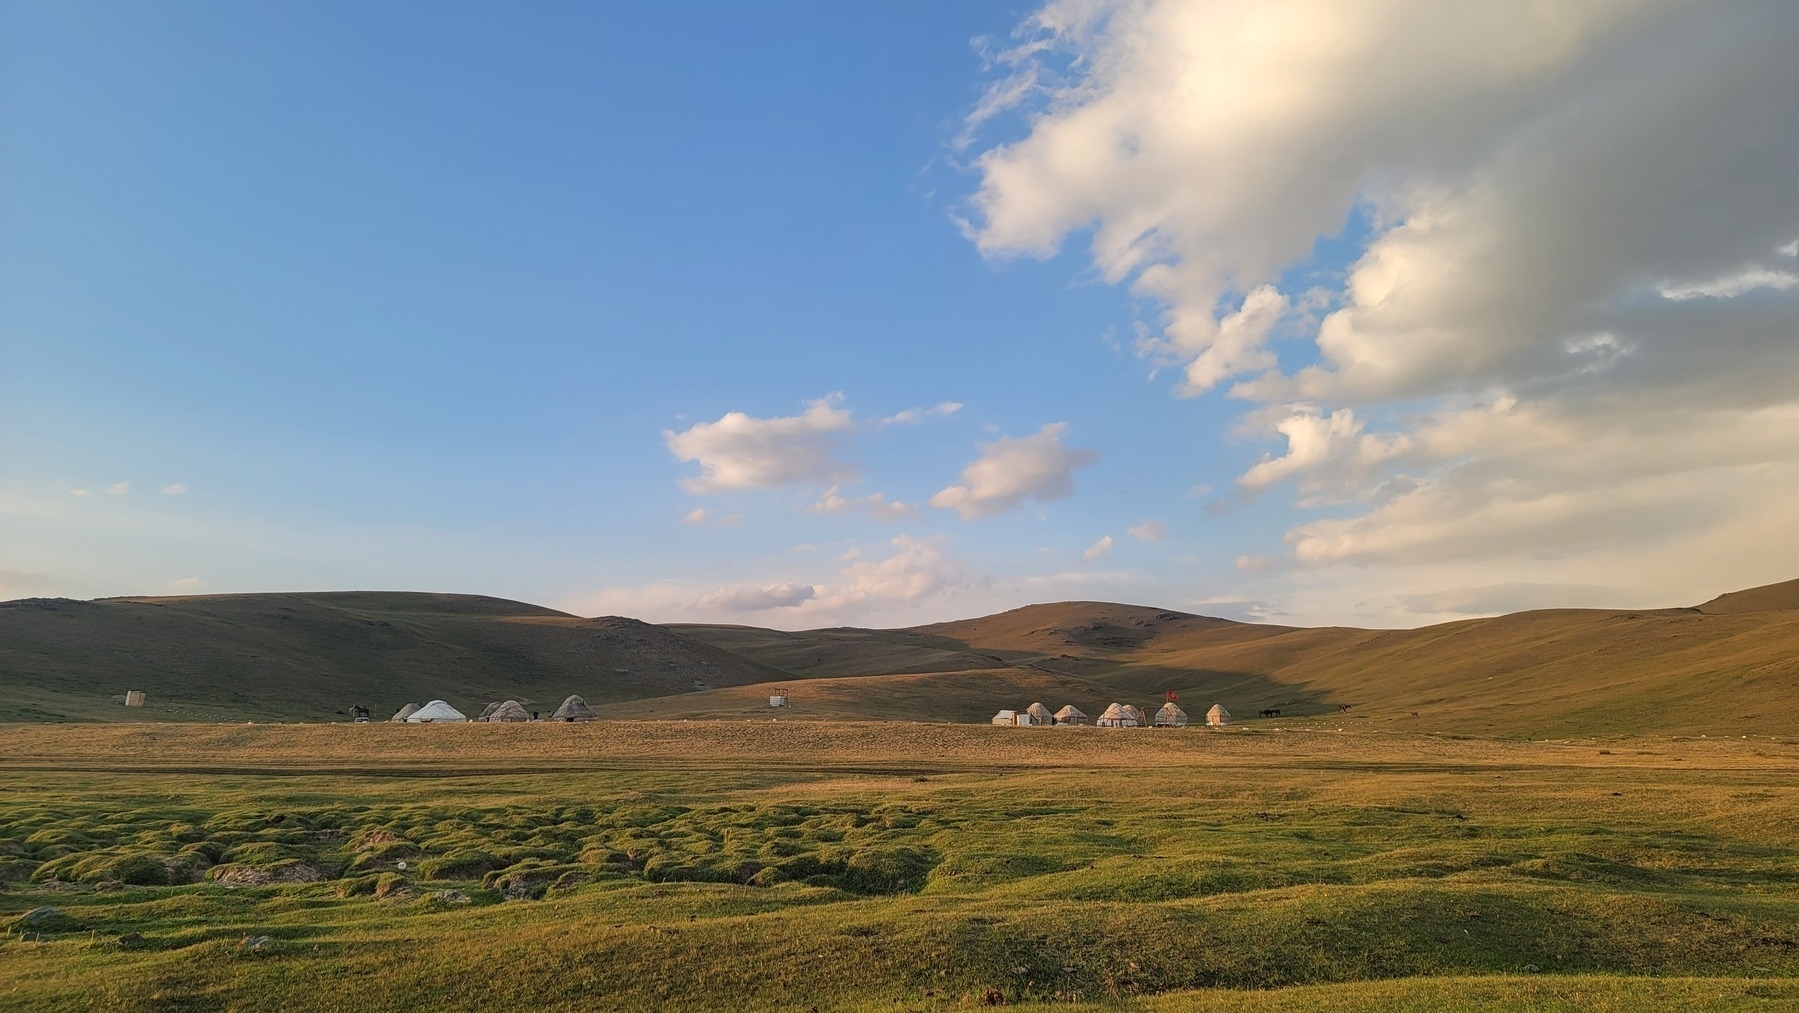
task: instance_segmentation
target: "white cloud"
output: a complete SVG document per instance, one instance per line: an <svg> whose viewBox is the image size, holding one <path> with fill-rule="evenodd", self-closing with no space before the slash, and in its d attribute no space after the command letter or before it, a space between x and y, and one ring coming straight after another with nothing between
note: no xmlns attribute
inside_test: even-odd
<svg viewBox="0 0 1799 1013"><path fill-rule="evenodd" d="M1023 506L1027 501L1050 502L1068 498L1073 492L1073 470L1090 465L1098 459L1095 452L1068 448L1061 442L1067 423L1050 423L1031 436L1019 438L1003 437L982 446L982 454L962 471L961 483L945 488L930 499L931 506L956 510L964 520L972 520L1007 512Z"/></svg>
<svg viewBox="0 0 1799 1013"><path fill-rule="evenodd" d="M1659 294L1670 301L1683 301L1699 298L1729 299L1763 287L1784 291L1799 284L1799 276L1789 272L1772 270L1758 265L1752 265L1735 273L1704 282L1679 284L1665 283L1658 287Z"/></svg>
<svg viewBox="0 0 1799 1013"><path fill-rule="evenodd" d="M90 494L89 490L84 488L72 488L68 490L69 495L81 498L87 498Z"/></svg>
<svg viewBox="0 0 1799 1013"><path fill-rule="evenodd" d="M991 129L1009 102L1023 135L980 152L970 233L987 255L1049 256L1070 236L1084 236L1100 274L1158 302L1162 317L1141 349L1183 372L1176 393L1221 389L1250 404L1245 429L1286 446L1246 469L1238 486L1255 493L1292 481L1302 507L1339 507L1289 531L1296 608L1329 613L1307 586L1352 599L1328 567L1387 568L1379 583L1425 604L1444 589L1494 587L1502 563L1506 586L1678 588L1706 569L1748 576L1799 567L1799 541L1767 538L1765 523L1792 500L1799 445L1799 273L1768 255L1799 256L1799 178L1787 166L1799 133L1799 7L1633 3L1444 4L1426 0L1341 5L1333 0L1055 0L1028 21L977 121ZM1282 293L1282 276L1346 228L1368 236L1336 293ZM1281 366L1269 353L1275 335L1310 340Z"/></svg>
<svg viewBox="0 0 1799 1013"><path fill-rule="evenodd" d="M1166 526L1164 522L1157 520L1149 520L1127 528L1127 534L1140 541L1158 541L1166 536Z"/></svg>
<svg viewBox="0 0 1799 1013"><path fill-rule="evenodd" d="M201 578L192 576L177 579L171 583L172 588L183 591L195 589L200 586L203 582Z"/></svg>
<svg viewBox="0 0 1799 1013"><path fill-rule="evenodd" d="M855 478L858 469L837 457L839 435L852 426L852 412L839 406L841 394L810 402L801 415L760 419L741 412L729 412L713 423L698 423L681 432L664 431L664 443L678 461L699 463L702 474L680 481L689 492L704 494L806 483L828 483Z"/></svg>
<svg viewBox="0 0 1799 1013"><path fill-rule="evenodd" d="M184 483L176 482L162 487L160 491L164 495L175 496L184 494L188 491L187 487Z"/></svg>
<svg viewBox="0 0 1799 1013"><path fill-rule="evenodd" d="M1268 569L1272 563L1267 555L1251 555L1245 554L1238 557L1235 562L1236 569L1245 572L1258 572Z"/></svg>
<svg viewBox="0 0 1799 1013"><path fill-rule="evenodd" d="M826 489L819 499L809 508L814 512L840 514L863 512L874 518L882 520L900 520L918 517L920 512L917 506L898 501L889 501L883 493L877 492L860 497L848 498L841 496L839 485L832 485Z"/></svg>
<svg viewBox="0 0 1799 1013"><path fill-rule="evenodd" d="M811 585L777 584L756 588L722 588L699 596L695 604L702 610L730 613L753 612L795 607L815 598L818 591Z"/></svg>
<svg viewBox="0 0 1799 1013"><path fill-rule="evenodd" d="M1085 562L1094 562L1110 553L1114 544L1111 535L1105 535L1082 552L1081 559Z"/></svg>
<svg viewBox="0 0 1799 1013"><path fill-rule="evenodd" d="M703 525L708 518L708 512L704 507L699 507L691 510L685 514L682 518L683 523L690 525Z"/></svg>
<svg viewBox="0 0 1799 1013"><path fill-rule="evenodd" d="M120 482L109 486L106 490L108 495L119 496L126 495L129 491L131 485L127 482Z"/></svg>
<svg viewBox="0 0 1799 1013"><path fill-rule="evenodd" d="M929 417L944 417L955 414L965 406L961 402L945 401L929 408L909 408L879 420L880 425L910 424L920 422Z"/></svg>
<svg viewBox="0 0 1799 1013"><path fill-rule="evenodd" d="M923 539L900 535L887 542L885 554L868 559L857 549L844 554L838 569L827 580L757 583L700 590L678 582L603 589L565 603L563 607L580 614L624 614L655 621L740 621L747 614L754 622L787 627L838 625L872 616L900 617L931 602L942 606L933 618L949 618L963 612L953 601L987 582L970 576L961 564L948 556L942 538Z"/></svg>

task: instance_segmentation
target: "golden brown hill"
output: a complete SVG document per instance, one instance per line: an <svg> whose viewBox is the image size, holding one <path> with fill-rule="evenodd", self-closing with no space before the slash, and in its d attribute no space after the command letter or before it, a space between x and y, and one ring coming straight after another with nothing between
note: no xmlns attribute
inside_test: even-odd
<svg viewBox="0 0 1799 1013"><path fill-rule="evenodd" d="M383 720L405 703L441 698L470 713L495 699L533 700L546 713L573 692L597 703L783 678L785 673L651 624L618 617L585 619L528 604L478 596L372 592L224 595L96 600L30 599L0 603L0 720L328 720L361 703ZM127 709L110 700L130 688L148 693L147 707Z"/></svg>
<svg viewBox="0 0 1799 1013"><path fill-rule="evenodd" d="M1799 609L1799 579L1723 594L1697 607L1699 611L1711 614L1725 614Z"/></svg>

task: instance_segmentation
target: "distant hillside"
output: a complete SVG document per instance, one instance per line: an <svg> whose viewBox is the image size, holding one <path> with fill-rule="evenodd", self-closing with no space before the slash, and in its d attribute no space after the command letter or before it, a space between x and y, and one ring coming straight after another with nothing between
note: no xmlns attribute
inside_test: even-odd
<svg viewBox="0 0 1799 1013"><path fill-rule="evenodd" d="M1288 627L1243 623L1139 606L1089 602L1035 605L986 617L901 630L830 629L790 632L721 625L656 626L618 617L583 619L527 604L470 596L379 592L0 602L0 720L326 720L360 702L385 717L403 703L441 697L466 710L509 696L549 707L578 691L608 717L771 717L978 721L1037 699L1054 709L1071 702L1091 713L1113 699L1154 707L1171 690L1195 718L1216 701L1247 723L1276 708L1283 720L1477 734L1541 736L1638 732L1793 733L1799 717L1799 581L1727 594L1698 607L1655 610L1546 610L1404 630ZM129 711L109 701L129 688L148 691L151 706ZM766 697L779 689L794 706L771 714Z"/></svg>
<svg viewBox="0 0 1799 1013"><path fill-rule="evenodd" d="M1699 606L1698 611L1710 614L1729 614L1752 612L1799 610L1799 579L1783 582L1721 595Z"/></svg>
<svg viewBox="0 0 1799 1013"><path fill-rule="evenodd" d="M531 699L548 711L570 693L580 693L594 704L783 678L785 673L660 627L621 617L584 619L532 605L478 596L398 593L347 592L73 600L31 599L0 603L0 720L326 720L360 702L384 719L405 703L440 697L465 710L493 699ZM110 701L130 688L148 693L148 707L129 710Z"/></svg>

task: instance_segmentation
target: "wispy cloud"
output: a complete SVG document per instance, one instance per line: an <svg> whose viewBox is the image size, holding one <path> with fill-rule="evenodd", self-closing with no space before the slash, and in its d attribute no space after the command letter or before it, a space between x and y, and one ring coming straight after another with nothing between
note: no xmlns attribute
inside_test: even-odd
<svg viewBox="0 0 1799 1013"><path fill-rule="evenodd" d="M1092 562L1101 559L1112 551L1114 542L1110 535L1104 535L1080 554L1083 562Z"/></svg>
<svg viewBox="0 0 1799 1013"><path fill-rule="evenodd" d="M1158 541L1165 537L1166 531L1166 524L1159 520L1149 520L1127 528L1127 534L1138 540L1147 542Z"/></svg>
<svg viewBox="0 0 1799 1013"><path fill-rule="evenodd" d="M176 482L163 486L160 491L163 495L174 496L183 495L188 491L188 487L184 483Z"/></svg>

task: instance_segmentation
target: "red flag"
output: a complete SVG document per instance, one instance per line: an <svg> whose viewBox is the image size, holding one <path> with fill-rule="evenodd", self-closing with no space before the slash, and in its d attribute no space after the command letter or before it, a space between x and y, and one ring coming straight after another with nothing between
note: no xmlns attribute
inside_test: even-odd
<svg viewBox="0 0 1799 1013"><path fill-rule="evenodd" d="M1179 700L1177 694L1171 690L1166 690L1164 695L1166 700L1172 702Z"/></svg>

